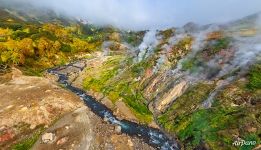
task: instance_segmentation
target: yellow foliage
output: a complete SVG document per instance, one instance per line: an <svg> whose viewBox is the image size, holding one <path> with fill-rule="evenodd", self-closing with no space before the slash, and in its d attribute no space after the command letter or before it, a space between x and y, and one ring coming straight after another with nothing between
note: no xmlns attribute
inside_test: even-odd
<svg viewBox="0 0 261 150"><path fill-rule="evenodd" d="M17 51L18 50L17 41L11 39L6 42L5 43L6 48L11 51Z"/></svg>
<svg viewBox="0 0 261 150"><path fill-rule="evenodd" d="M54 33L56 37L60 38L64 40L68 40L70 32L68 31L70 31L68 28L68 30L57 25L53 24L45 24L43 27L44 30L47 31Z"/></svg>
<svg viewBox="0 0 261 150"><path fill-rule="evenodd" d="M7 36L12 35L13 31L11 29L7 28L6 29L0 28L0 36Z"/></svg>
<svg viewBox="0 0 261 150"><path fill-rule="evenodd" d="M52 46L54 51L57 52L60 50L61 46L60 42L59 41L55 41L53 45L54 46Z"/></svg>
<svg viewBox="0 0 261 150"><path fill-rule="evenodd" d="M85 41L78 38L73 38L73 42L72 46L75 52L80 51L88 51L89 50L88 47L89 49L89 44Z"/></svg>
<svg viewBox="0 0 261 150"><path fill-rule="evenodd" d="M40 38L38 42L38 46L39 54L40 56L44 56L48 50L50 50L52 46L51 41L45 38Z"/></svg>
<svg viewBox="0 0 261 150"><path fill-rule="evenodd" d="M23 28L23 32L30 33L30 29L29 28L25 28L24 30Z"/></svg>
<svg viewBox="0 0 261 150"><path fill-rule="evenodd" d="M4 51L5 51L6 48L5 48L4 44L0 42L0 53Z"/></svg>
<svg viewBox="0 0 261 150"><path fill-rule="evenodd" d="M34 54L33 42L32 39L28 38L25 38L20 41L18 46L19 48L25 56L33 56Z"/></svg>
<svg viewBox="0 0 261 150"><path fill-rule="evenodd" d="M23 42L17 41L10 39L1 46L3 51L1 54L1 60L4 62L8 63L10 62L14 64L24 64L25 60L25 57L23 52L22 51L22 50L30 47L29 45L28 47L28 41L30 41L29 39L25 39ZM30 46L30 43L29 44Z"/></svg>

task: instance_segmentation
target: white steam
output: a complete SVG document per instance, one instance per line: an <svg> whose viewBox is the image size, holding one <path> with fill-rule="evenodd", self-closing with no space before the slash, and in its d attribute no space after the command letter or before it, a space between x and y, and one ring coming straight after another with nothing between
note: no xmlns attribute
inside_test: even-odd
<svg viewBox="0 0 261 150"><path fill-rule="evenodd" d="M164 66L164 63L167 59L168 58L164 55L159 55L161 56L157 59L156 64L153 68L153 72L154 74L158 72L162 66L163 64Z"/></svg>
<svg viewBox="0 0 261 150"><path fill-rule="evenodd" d="M157 37L157 33L156 30L152 30L148 31L145 35L143 39L143 42L139 45L138 49L139 51L137 59L137 62L141 62L142 60L146 58L152 54L155 48L159 43L160 37Z"/></svg>
<svg viewBox="0 0 261 150"><path fill-rule="evenodd" d="M225 75L235 69L248 69L244 67L246 67L250 65L254 62L255 62L257 58L261 56L261 35L257 35L259 36L247 37L235 37L235 41L236 40L234 44L236 49L233 59L223 67L222 71L219 74L219 76L221 76Z"/></svg>
<svg viewBox="0 0 261 150"><path fill-rule="evenodd" d="M80 18L99 25L112 25L120 28L137 30L152 29L159 29L177 26L181 26L191 21L202 25L203 24L218 23L230 21L261 11L261 0L199 0L194 1L182 0L184 1L176 0L0 0L0 4L8 3L11 4L24 3L27 5L31 4L37 7L49 8L57 12L78 18Z"/></svg>

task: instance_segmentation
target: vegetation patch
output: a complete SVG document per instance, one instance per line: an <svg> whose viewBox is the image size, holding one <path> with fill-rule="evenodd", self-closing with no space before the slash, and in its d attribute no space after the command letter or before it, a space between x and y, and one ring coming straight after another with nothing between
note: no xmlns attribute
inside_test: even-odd
<svg viewBox="0 0 261 150"><path fill-rule="evenodd" d="M260 142L261 123L256 120L260 119L259 111L260 109L260 103L257 102L260 95L260 90L252 91L252 92L244 90L244 86L246 82L237 82L220 92L216 97L213 105L210 109L205 109L201 107L202 102L207 98L213 86L209 85L199 85L189 90L174 103L172 107L158 118L158 122L167 130L177 135L182 142L184 149L196 149L200 147L210 148L214 150L225 149L238 149L239 147L233 146L233 142L240 138L246 140L250 140ZM257 145L253 146L245 145L239 149L251 149Z"/></svg>
<svg viewBox="0 0 261 150"><path fill-rule="evenodd" d="M248 77L249 75L249 84L247 86L248 88L253 89L261 89L261 64L257 64L253 66L250 71Z"/></svg>
<svg viewBox="0 0 261 150"><path fill-rule="evenodd" d="M44 130L44 128L42 127L36 131L32 134L26 138L22 140L18 143L14 145L13 145L11 149L14 150L27 150L31 149L34 144L38 139L43 132Z"/></svg>
<svg viewBox="0 0 261 150"><path fill-rule="evenodd" d="M142 95L142 93L139 88L139 84L133 80L134 78L139 76L144 73L144 67L146 68L148 64L146 62L142 62L139 64L132 65L128 68L124 68L124 72L122 72L122 67L120 62L125 58L121 56L113 56L106 61L100 66L96 68L88 68L83 84L85 89L90 90L97 92L102 93L106 96L113 102L115 102L121 99L126 103L135 115L141 122L148 123L152 122L152 113L149 111L147 102ZM121 72L119 75L119 71Z"/></svg>

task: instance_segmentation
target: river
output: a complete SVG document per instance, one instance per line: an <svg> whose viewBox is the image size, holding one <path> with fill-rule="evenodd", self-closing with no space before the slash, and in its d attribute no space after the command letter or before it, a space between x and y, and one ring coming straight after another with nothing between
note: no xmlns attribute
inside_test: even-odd
<svg viewBox="0 0 261 150"><path fill-rule="evenodd" d="M94 98L89 95L87 95L85 91L79 88L75 87L70 84L69 83L67 74L65 74L58 71L67 67L72 66L72 64L68 64L63 66L54 68L47 70L48 73L58 76L58 82L66 87L66 88L74 93L79 96L90 109L97 115L103 119L108 121L109 123L120 126L121 128L121 132L127 134L131 136L135 136L139 138L141 138L147 143L153 147L157 149L166 150L177 150L181 149L177 142L173 139L169 138L168 136L158 129L150 127L126 120L121 120L116 117L111 110L104 105L95 100L95 98ZM85 68L83 67L79 69L83 70Z"/></svg>

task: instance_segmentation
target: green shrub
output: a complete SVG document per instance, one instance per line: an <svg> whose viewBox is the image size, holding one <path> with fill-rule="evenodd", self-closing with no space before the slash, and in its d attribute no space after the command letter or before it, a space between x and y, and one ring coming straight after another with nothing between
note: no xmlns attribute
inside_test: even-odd
<svg viewBox="0 0 261 150"><path fill-rule="evenodd" d="M14 30L14 31L19 30L23 28L23 25L16 23L4 23L0 22L0 27L3 28L8 28Z"/></svg>
<svg viewBox="0 0 261 150"><path fill-rule="evenodd" d="M48 31L43 31L36 34L34 34L30 37L34 40L36 40L41 38L42 37L48 38L48 39L53 41L57 40L57 37L52 33Z"/></svg>
<svg viewBox="0 0 261 150"><path fill-rule="evenodd" d="M258 65L253 66L250 71L249 74L249 83L248 86L247 84L248 88L253 89L261 89L261 64L256 64Z"/></svg>
<svg viewBox="0 0 261 150"><path fill-rule="evenodd" d="M38 130L29 137L21 141L17 144L16 144L10 149L15 150L28 150L32 148L32 147L39 137L44 130L44 128L41 128Z"/></svg>
<svg viewBox="0 0 261 150"><path fill-rule="evenodd" d="M220 50L228 48L230 43L230 39L228 38L221 38L223 39L218 39L214 45L213 44L211 54L214 54L220 51Z"/></svg>
<svg viewBox="0 0 261 150"><path fill-rule="evenodd" d="M16 31L12 36L13 39L23 39L31 36L31 34L26 32L20 31Z"/></svg>
<svg viewBox="0 0 261 150"><path fill-rule="evenodd" d="M182 69L185 70L189 70L193 68L195 64L195 60L193 59L189 59L182 62Z"/></svg>
<svg viewBox="0 0 261 150"><path fill-rule="evenodd" d="M72 47L70 45L66 44L62 44L61 47L60 51L61 50L63 52L71 52L72 51Z"/></svg>

